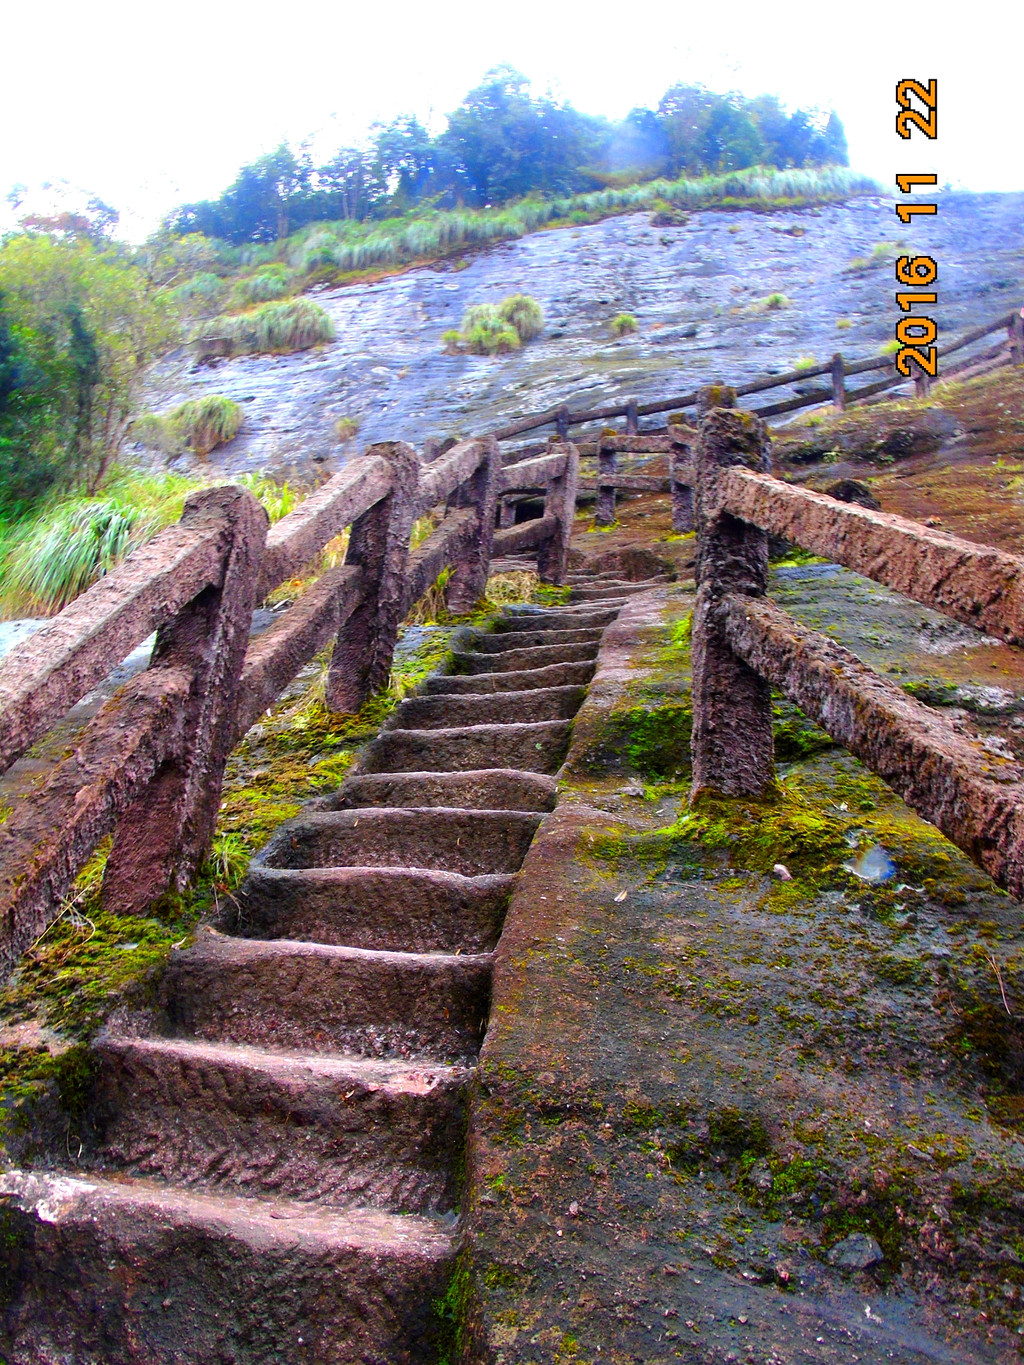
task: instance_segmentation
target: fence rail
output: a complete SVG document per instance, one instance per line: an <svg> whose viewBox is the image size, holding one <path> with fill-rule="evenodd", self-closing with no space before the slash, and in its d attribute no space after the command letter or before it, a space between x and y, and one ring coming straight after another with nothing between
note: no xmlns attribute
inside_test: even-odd
<svg viewBox="0 0 1024 1365"><path fill-rule="evenodd" d="M955 729L948 719L914 699L825 636L800 624L767 598L767 535L781 536L962 621L1015 644L1024 642L1024 559L966 541L897 516L874 512L783 483L766 472L767 430L759 419L733 408L734 395L709 390L694 447L693 477L699 546L697 594L693 623L694 791L761 798L773 790L771 685L778 687L827 733L857 756L1012 894L1024 897L1024 772L1019 764Z"/></svg>
<svg viewBox="0 0 1024 1365"><path fill-rule="evenodd" d="M402 441L373 445L268 531L266 515L249 493L237 487L205 489L188 499L180 524L161 532L0 662L0 771L5 771L155 629L156 643L149 668L119 690L86 727L73 750L0 826L0 971L7 970L48 923L99 840L114 834L104 880L105 903L124 912L140 912L169 887L184 887L209 849L229 751L307 663L333 640L326 699L334 709L352 711L388 676L400 620L446 568L451 609L466 610L483 595L492 558L535 548L542 580L563 581L578 493L597 492L597 524L613 521L615 492L670 488L675 530L701 529L701 575L695 631L695 772L705 785L748 792L771 783L771 721L766 676L778 681L823 725L900 788L899 754L945 753L932 786L914 787L906 797L1014 890L1024 890L1024 872L1017 857L1020 806L991 759L943 731L888 685L876 714L918 726L883 754L848 718L847 692L827 684L829 641L805 639L763 601L768 529L1009 641L1021 642L1024 630L1021 560L901 520L864 511L768 478L761 448L743 457L750 430L764 432L757 414L743 439L715 427L738 419L722 386L645 404L632 400L583 412L562 405L454 446L427 465ZM832 385L761 409L761 417L831 399L838 406L901 381L897 375L847 394L845 378L888 367L888 356L848 363L839 355L827 364L756 380L737 390L744 397L829 373ZM250 638L253 608L278 586L309 572L326 545L348 529L345 564L322 573L261 635ZM1021 319L1016 316L973 330L944 350L950 355L1009 325L1011 360L1022 361ZM551 425L557 433L542 446L503 453L498 442ZM569 442L570 427L620 417L626 429ZM667 474L618 471L619 454L667 461ZM509 525L513 501L541 490L540 516ZM659 432L639 432L639 417L664 411L678 416ZM429 512L437 523L423 543L411 548L412 523ZM962 814L972 800L999 825L995 834ZM596 477L580 480L580 455L597 459ZM699 431L683 417L696 408Z"/></svg>

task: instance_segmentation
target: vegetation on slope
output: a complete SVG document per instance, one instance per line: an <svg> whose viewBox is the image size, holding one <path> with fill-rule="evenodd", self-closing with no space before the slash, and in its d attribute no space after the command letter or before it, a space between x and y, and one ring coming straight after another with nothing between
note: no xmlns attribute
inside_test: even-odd
<svg viewBox="0 0 1024 1365"><path fill-rule="evenodd" d="M131 435L134 440L169 455L177 455L190 448L199 456L205 456L218 446L235 438L242 426L243 411L240 405L221 395L208 395L202 398L187 401L165 415L146 413L131 424Z"/></svg>

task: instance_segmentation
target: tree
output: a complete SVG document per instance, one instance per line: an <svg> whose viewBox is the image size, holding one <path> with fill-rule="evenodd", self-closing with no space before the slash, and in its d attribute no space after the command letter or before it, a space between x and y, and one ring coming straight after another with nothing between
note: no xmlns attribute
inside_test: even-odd
<svg viewBox="0 0 1024 1365"><path fill-rule="evenodd" d="M85 240L63 241L34 232L8 238L0 247L0 291L3 295L6 333L19 347L17 387L6 398L9 435L25 459L32 458L53 469L67 483L94 491L116 453L132 410L145 365L174 339L177 330L166 297L150 289L145 273L113 249L98 250Z"/></svg>

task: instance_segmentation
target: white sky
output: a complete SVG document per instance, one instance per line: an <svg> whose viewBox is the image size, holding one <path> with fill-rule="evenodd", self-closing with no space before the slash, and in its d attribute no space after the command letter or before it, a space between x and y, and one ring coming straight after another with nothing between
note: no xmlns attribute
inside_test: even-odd
<svg viewBox="0 0 1024 1365"><path fill-rule="evenodd" d="M891 186L896 171L935 170L941 181L975 190L1024 190L1024 163L1019 144L1024 22L1018 0L990 0L970 14L935 0L924 6L840 6L825 0L774 5L765 0L691 4L650 0L636 8L603 0L515 0L499 5L473 0L305 3L226 0L103 0L20 4L6 0L0 12L5 69L0 90L0 200L12 186L64 179L97 195L122 211L122 231L139 238L175 203L218 195L242 164L281 143L315 136L318 153L361 139L371 123L409 111L425 120L454 108L488 68L505 61L584 111L620 117L635 105L652 105L674 81L701 82L713 90L777 94L787 106L836 108L846 127L852 165ZM902 141L895 135L895 81L904 77L939 78L939 139Z"/></svg>

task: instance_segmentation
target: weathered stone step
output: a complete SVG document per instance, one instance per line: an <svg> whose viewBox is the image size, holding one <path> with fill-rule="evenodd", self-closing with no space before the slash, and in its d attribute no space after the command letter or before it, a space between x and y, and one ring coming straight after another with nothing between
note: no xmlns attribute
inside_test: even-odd
<svg viewBox="0 0 1024 1365"><path fill-rule="evenodd" d="M333 1206L368 1205L393 1211L442 1212L453 1208L457 1193L452 1156L464 1139L466 1070L438 1064L316 1056L189 1040L101 1036L92 1048L99 1067L93 1096L98 1147L82 1159L95 1169L138 1175L221 1192L304 1199Z"/></svg>
<svg viewBox="0 0 1024 1365"><path fill-rule="evenodd" d="M550 811L555 807L556 785L553 779L540 774L504 769L481 769L455 773L418 772L402 773L371 773L348 777L338 792L320 800L317 804L318 809L337 810L369 806L418 808L434 806L495 810ZM497 693L498 698L510 694Z"/></svg>
<svg viewBox="0 0 1024 1365"><path fill-rule="evenodd" d="M515 872L521 864L542 816L534 812L468 810L439 807L412 809L370 807L352 810L316 811L298 816L281 827L254 861L266 866L304 869L349 866L384 866L448 870L468 876ZM397 734L450 732L406 732Z"/></svg>
<svg viewBox="0 0 1024 1365"><path fill-rule="evenodd" d="M578 603L601 602L619 602L638 593L648 591L657 584L649 580L639 582L625 582L612 585L572 589L570 600Z"/></svg>
<svg viewBox="0 0 1024 1365"><path fill-rule="evenodd" d="M568 744L571 722L551 721L532 724L485 725L446 729L385 731L367 747L361 766L367 772L463 771L478 769L488 764L542 773L554 773L560 766Z"/></svg>
<svg viewBox="0 0 1024 1365"><path fill-rule="evenodd" d="M185 1365L186 1361L235 1365L363 1365L367 1361L415 1365L429 1358L435 1335L434 1301L442 1295L455 1256L450 1232L437 1220L414 1215L398 1216L371 1209L331 1210L300 1202L215 1196L139 1180L126 1182L10 1171L0 1174L0 1198L5 1234L0 1241L0 1281L4 1286L4 1357L16 1365Z"/></svg>
<svg viewBox="0 0 1024 1365"><path fill-rule="evenodd" d="M472 673L506 671L537 668L548 664L586 662L596 659L598 643L588 643L533 647L520 649L509 649L503 653L491 654L474 651L452 650L453 667L455 672Z"/></svg>
<svg viewBox="0 0 1024 1365"><path fill-rule="evenodd" d="M494 621L493 628L495 632L512 631L524 629L566 629L604 627L617 617L617 609L580 604L576 606L568 605L554 609L541 610L527 605L509 607Z"/></svg>
<svg viewBox="0 0 1024 1365"><path fill-rule="evenodd" d="M481 631L463 632L462 643L470 652L499 653L509 650L543 646L562 646L566 645L599 643L604 628L600 626L582 629L574 628L570 629L554 628L507 631L494 633Z"/></svg>
<svg viewBox="0 0 1024 1365"><path fill-rule="evenodd" d="M247 1045L329 1053L427 1057L446 1062L467 1061L477 1053L489 1005L491 958L489 954L404 953L283 940L238 939L202 929L192 947L173 955L162 980L160 999L171 1035Z"/></svg>
<svg viewBox="0 0 1024 1365"><path fill-rule="evenodd" d="M564 686L502 693L461 695L443 694L411 698L400 704L388 728L411 729L451 728L479 724L530 723L540 721L570 719L577 713L586 693L585 686Z"/></svg>
<svg viewBox="0 0 1024 1365"><path fill-rule="evenodd" d="M428 677L419 687L419 695L492 693L526 691L535 688L588 684L597 666L592 660L574 663L545 665L537 668L475 674L441 674Z"/></svg>
<svg viewBox="0 0 1024 1365"><path fill-rule="evenodd" d="M415 952L445 951L486 952L496 943L514 882L513 874L466 877L452 872L368 867L300 870L268 868L257 856L224 916L223 928L255 938L307 940L327 944Z"/></svg>

